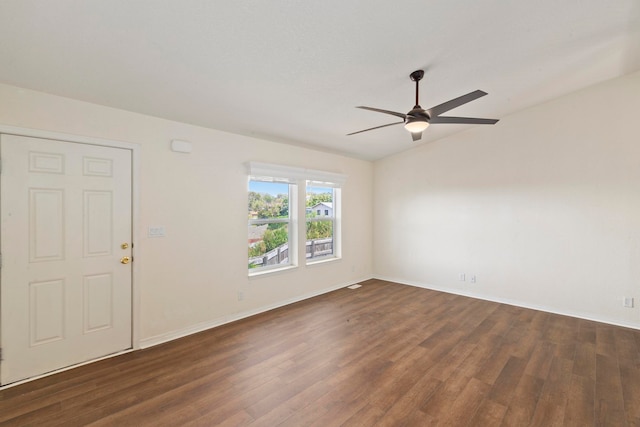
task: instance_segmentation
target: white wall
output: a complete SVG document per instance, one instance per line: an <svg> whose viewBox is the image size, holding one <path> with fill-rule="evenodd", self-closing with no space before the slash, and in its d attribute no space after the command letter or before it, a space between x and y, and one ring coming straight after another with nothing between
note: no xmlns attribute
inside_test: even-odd
<svg viewBox="0 0 640 427"><path fill-rule="evenodd" d="M135 243L135 261L139 274L137 284L140 290L140 319L139 328L142 345L149 345L285 303L372 277L372 164L365 161L231 134L8 86L0 84L0 124L136 143L141 145L140 184L140 240ZM337 261L249 279L247 275L247 177L244 164L248 161L268 162L343 173L349 177L343 191L343 258ZM170 152L169 145L172 139L189 140L193 145L193 153L187 154ZM147 227L166 226L166 238L146 238ZM244 291L245 299L238 302L238 290Z"/></svg>
<svg viewBox="0 0 640 427"><path fill-rule="evenodd" d="M407 283L640 328L640 122L640 72L607 82L503 118L495 127L478 127L451 137L376 162L374 168L374 276ZM636 307L631 309L622 307L623 296L635 297ZM459 273L466 273L467 281L459 282ZM468 282L471 275L477 275L477 284Z"/></svg>
<svg viewBox="0 0 640 427"><path fill-rule="evenodd" d="M640 135L636 119L640 106L640 73L610 81L507 117L494 127L478 127L444 140L425 145L375 163L221 132L0 84L0 124L137 143L141 145L140 218L141 241L135 242L140 294L140 338L147 345L372 276L632 326L640 327ZM346 173L349 177L343 192L343 260L250 279L246 275L246 161L269 162ZM191 155L170 152L170 139L185 139L194 143ZM168 237L151 239L144 236L149 225L165 225ZM622 308L622 296L636 297L636 308ZM460 272L467 273L467 282L457 281ZM475 273L479 282L470 285L468 278ZM245 292L246 300L238 301L237 290Z"/></svg>

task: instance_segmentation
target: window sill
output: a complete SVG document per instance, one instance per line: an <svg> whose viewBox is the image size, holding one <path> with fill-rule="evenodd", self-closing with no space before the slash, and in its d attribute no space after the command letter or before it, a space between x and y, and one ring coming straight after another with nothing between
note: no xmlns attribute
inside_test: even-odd
<svg viewBox="0 0 640 427"><path fill-rule="evenodd" d="M333 256L329 257L323 258L319 258L315 260L310 260L306 262L306 266L313 266L320 265L337 261L341 260L341 257Z"/></svg>
<svg viewBox="0 0 640 427"><path fill-rule="evenodd" d="M248 277L251 278L263 276L268 275L275 273L280 273L285 272L291 270L297 269L297 265L290 265L282 267L269 269L261 270L253 272L251 270L248 274Z"/></svg>

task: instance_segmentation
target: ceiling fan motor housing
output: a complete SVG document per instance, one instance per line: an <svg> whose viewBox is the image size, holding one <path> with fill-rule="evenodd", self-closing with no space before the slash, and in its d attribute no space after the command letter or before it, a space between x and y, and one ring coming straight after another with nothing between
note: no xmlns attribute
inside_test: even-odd
<svg viewBox="0 0 640 427"><path fill-rule="evenodd" d="M418 121L424 122L425 121L429 123L430 117L426 111L419 106L421 105L416 105L412 110L407 113L405 120L405 124Z"/></svg>

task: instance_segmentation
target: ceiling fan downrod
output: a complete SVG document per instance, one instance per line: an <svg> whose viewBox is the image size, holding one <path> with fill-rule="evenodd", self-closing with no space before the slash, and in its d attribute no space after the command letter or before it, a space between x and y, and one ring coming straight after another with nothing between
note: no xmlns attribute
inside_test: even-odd
<svg viewBox="0 0 640 427"><path fill-rule="evenodd" d="M415 104L414 108L421 108L419 104L419 81L423 78L424 74L424 70L416 70L410 74L410 78L411 80L416 82Z"/></svg>

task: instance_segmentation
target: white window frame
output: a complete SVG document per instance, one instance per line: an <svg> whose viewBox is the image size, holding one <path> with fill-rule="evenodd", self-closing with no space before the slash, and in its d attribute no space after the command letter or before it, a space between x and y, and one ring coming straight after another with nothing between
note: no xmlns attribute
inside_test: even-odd
<svg viewBox="0 0 640 427"><path fill-rule="evenodd" d="M291 172L285 167L263 163L252 163L248 163L249 175L249 179L247 183L247 191L251 181L264 182L274 182L288 185L289 193L289 218L275 218L253 219L248 219L248 225L257 225L283 223L287 223L288 263L270 265L253 268L247 268L249 276L254 276L270 272L284 270L297 267L298 263L298 244L297 221L298 216L297 187L299 177Z"/></svg>
<svg viewBox="0 0 640 427"><path fill-rule="evenodd" d="M296 268L300 257L309 265L341 258L341 191L347 179L347 175L339 173L259 162L250 162L246 164L250 181L285 182L289 184L289 263L285 265L281 264L277 265L248 269L249 276L256 276L267 273ZM306 260L306 253L306 203L299 203L298 196L306 195L306 186L309 182L313 186L334 188L333 217L334 224L333 228L334 240L333 254ZM277 222L269 218L268 220L252 220L270 223ZM297 221L300 215L305 221Z"/></svg>
<svg viewBox="0 0 640 427"><path fill-rule="evenodd" d="M322 215L323 209L320 210L320 214L316 213L317 217L305 217L304 251L305 261L306 265L311 265L324 262L330 260L341 258L341 204L342 193L340 183L314 180L306 180L305 185L305 201L307 193L307 187L313 187L328 188L332 189L332 206L333 216ZM306 228L308 222L326 222L328 221L332 222L332 241L333 249L331 254L324 255L308 258L306 252L307 243Z"/></svg>
<svg viewBox="0 0 640 427"><path fill-rule="evenodd" d="M248 185L248 190L250 187L250 182L273 182L287 184L288 189L289 205L288 210L289 214L288 218L275 218L253 219L248 219L248 226L255 225L260 225L278 223L286 223L287 227L288 261L285 263L281 263L252 268L248 268L249 275L256 275L271 271L297 267L297 236L295 224L297 209L296 197L297 191L297 185L286 180L271 177L257 176L249 176Z"/></svg>

